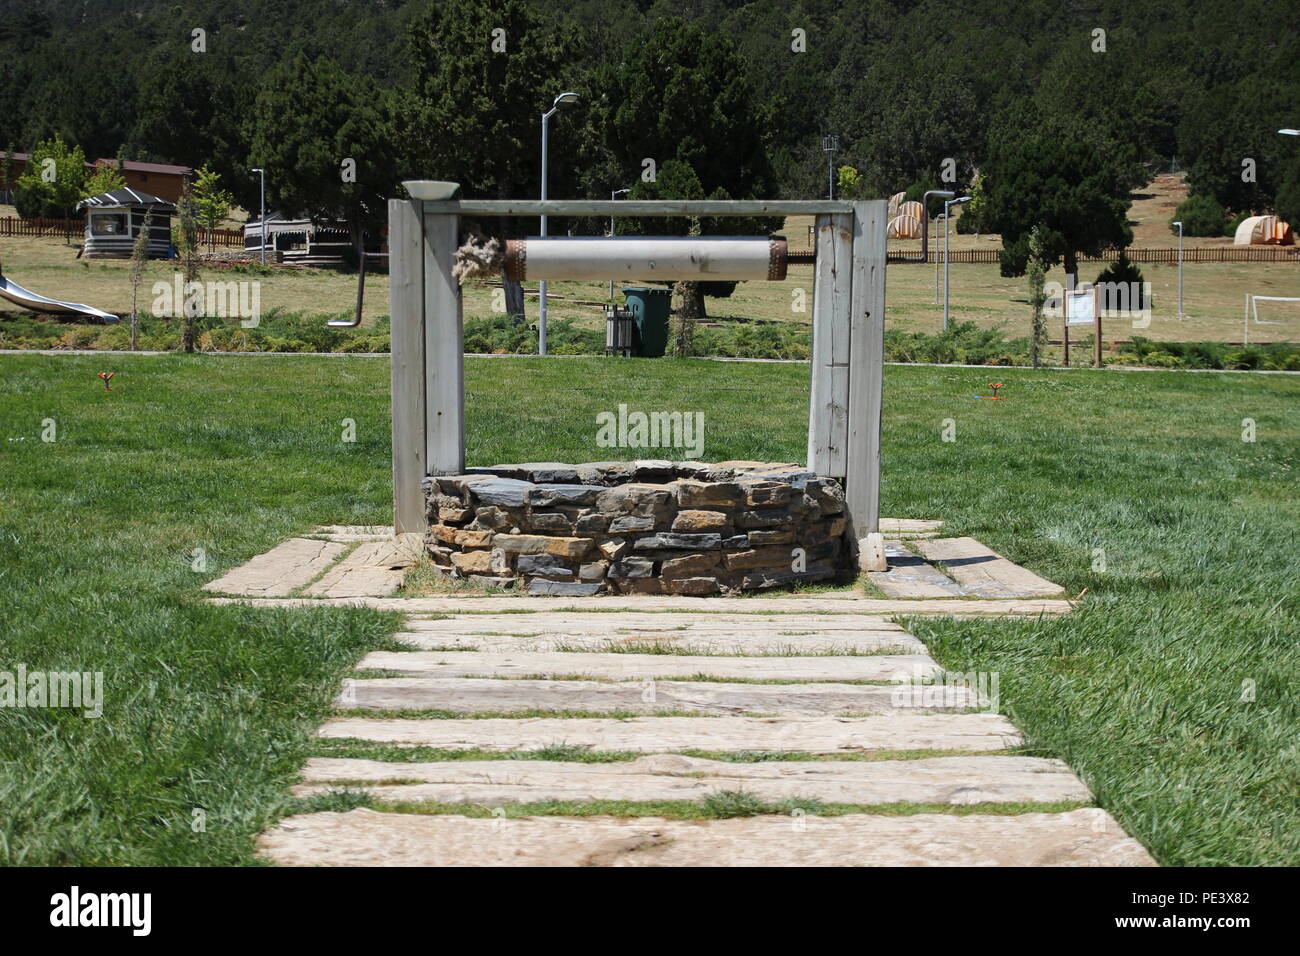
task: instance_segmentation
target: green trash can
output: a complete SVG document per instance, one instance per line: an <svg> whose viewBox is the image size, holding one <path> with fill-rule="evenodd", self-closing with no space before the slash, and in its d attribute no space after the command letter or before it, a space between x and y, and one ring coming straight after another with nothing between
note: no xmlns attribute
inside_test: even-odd
<svg viewBox="0 0 1300 956"><path fill-rule="evenodd" d="M633 354L642 357L662 357L666 352L669 335L669 320L671 301L671 289L651 287L624 287L622 291L633 314L635 325Z"/></svg>

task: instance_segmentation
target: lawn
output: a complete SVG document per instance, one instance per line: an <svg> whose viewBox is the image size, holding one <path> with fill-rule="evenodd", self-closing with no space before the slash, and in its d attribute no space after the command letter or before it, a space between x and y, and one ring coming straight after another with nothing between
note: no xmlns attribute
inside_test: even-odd
<svg viewBox="0 0 1300 956"><path fill-rule="evenodd" d="M96 720L62 709L0 709L0 864L237 864L253 862L252 836L296 805L286 794L341 676L396 625L393 616L353 609L258 610L204 605L199 585L298 531L323 523L385 523L389 520L388 363L384 358L279 356L154 357L0 356L0 669L103 671L105 712ZM1291 376L1000 370L1006 402L979 401L986 371L894 366L886 370L883 501L891 517L944 517L953 533L969 533L1086 599L1076 614L1045 621L912 622L942 664L956 671L998 671L1003 709L1027 733L1033 752L1066 758L1125 827L1166 864L1300 864L1300 768L1295 543L1300 537L1295 471L1300 463L1300 379ZM467 359L469 461L607 459L596 443L595 413L618 407L705 412L705 459L802 460L806 438L807 370L802 366L674 360ZM956 442L940 441L945 418L955 421ZM348 418L356 422L356 442L340 440ZM1241 440L1246 418L1254 420L1257 441ZM111 393L94 376L115 370ZM57 441L40 440L52 418Z"/></svg>

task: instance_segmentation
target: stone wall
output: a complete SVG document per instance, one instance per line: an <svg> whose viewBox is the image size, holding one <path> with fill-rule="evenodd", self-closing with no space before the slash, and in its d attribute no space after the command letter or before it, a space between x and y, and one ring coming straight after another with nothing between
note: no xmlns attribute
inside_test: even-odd
<svg viewBox="0 0 1300 956"><path fill-rule="evenodd" d="M519 582L531 594L574 595L648 593L706 595L828 579L847 565L843 490L836 480L817 476L800 465L738 461L715 464L646 460L579 464L533 463L468 469L466 474L425 479L430 530L425 542L434 564L479 586L510 587Z"/></svg>

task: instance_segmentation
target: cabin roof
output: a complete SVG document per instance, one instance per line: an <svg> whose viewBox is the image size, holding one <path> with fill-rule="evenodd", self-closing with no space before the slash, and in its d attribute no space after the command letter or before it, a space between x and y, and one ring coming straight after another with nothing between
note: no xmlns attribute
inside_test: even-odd
<svg viewBox="0 0 1300 956"><path fill-rule="evenodd" d="M174 203L150 194L141 192L128 187L118 189L81 200L78 204L77 209L93 207L109 207L143 206L159 207L171 212L176 208Z"/></svg>

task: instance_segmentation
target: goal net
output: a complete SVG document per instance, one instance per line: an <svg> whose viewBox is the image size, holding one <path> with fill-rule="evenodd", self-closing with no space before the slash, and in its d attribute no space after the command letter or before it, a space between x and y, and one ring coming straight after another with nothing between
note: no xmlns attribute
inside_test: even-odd
<svg viewBox="0 0 1300 956"><path fill-rule="evenodd" d="M1261 295L1247 293L1245 297L1245 307L1243 317L1243 344L1250 344L1250 326L1277 326L1294 324L1286 319L1300 318L1300 310L1295 306L1287 307L1265 306L1265 315L1272 318L1260 319L1259 303L1300 303L1300 297Z"/></svg>

